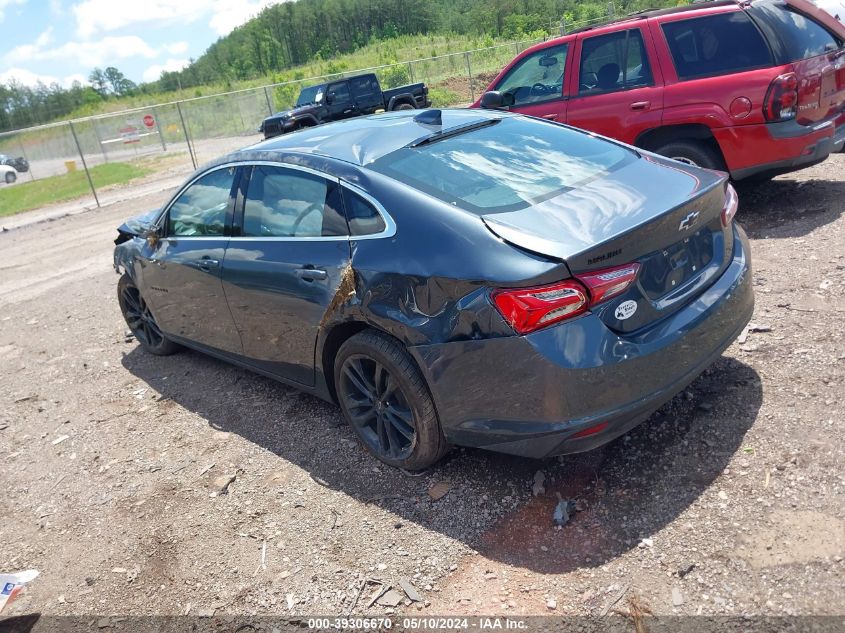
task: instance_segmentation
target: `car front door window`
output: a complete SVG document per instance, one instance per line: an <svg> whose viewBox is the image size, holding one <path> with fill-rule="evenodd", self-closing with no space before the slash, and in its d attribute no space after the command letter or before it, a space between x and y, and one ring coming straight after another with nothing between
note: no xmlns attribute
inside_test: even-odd
<svg viewBox="0 0 845 633"><path fill-rule="evenodd" d="M514 99L514 106L526 105L561 98L562 94L568 45L561 45L543 49L525 57L512 68L494 89L512 95Z"/></svg>
<svg viewBox="0 0 845 633"><path fill-rule="evenodd" d="M215 170L204 175L193 183L174 201L169 210L167 228L167 235L175 237L210 236L224 236L226 219L235 171L234 166Z"/></svg>
<svg viewBox="0 0 845 633"><path fill-rule="evenodd" d="M589 38L582 43L579 77L579 95L603 93L632 88L652 85L653 81L641 32L638 28Z"/></svg>

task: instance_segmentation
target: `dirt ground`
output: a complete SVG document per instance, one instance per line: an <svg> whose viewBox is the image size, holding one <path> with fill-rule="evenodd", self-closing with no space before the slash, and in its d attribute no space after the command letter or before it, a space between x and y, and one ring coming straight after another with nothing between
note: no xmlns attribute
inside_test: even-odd
<svg viewBox="0 0 845 633"><path fill-rule="evenodd" d="M625 437L591 453L542 462L471 450L455 450L437 467L416 478L382 466L359 447L335 406L192 351L161 359L144 353L126 334L116 301L111 241L121 220L162 203L168 192L0 234L0 365L2 372L0 423L0 572L35 568L42 573L4 614L69 614L99 617L117 614L500 614L600 615L642 607L659 616L686 614L769 616L845 614L845 417L843 411L845 372L845 153L820 165L764 184L741 186L739 220L751 237L757 305L752 328L684 392ZM577 501L579 510L564 528L555 528L551 518L559 496ZM373 599L388 586L405 598L392 608ZM416 603L404 596L402 580L419 593ZM531 494L538 470L542 472L544 492ZM435 485L447 494L435 502L428 492Z"/></svg>

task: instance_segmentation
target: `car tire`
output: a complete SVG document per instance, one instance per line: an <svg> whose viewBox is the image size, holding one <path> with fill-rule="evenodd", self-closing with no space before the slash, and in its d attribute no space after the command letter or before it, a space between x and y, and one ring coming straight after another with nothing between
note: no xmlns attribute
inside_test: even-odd
<svg viewBox="0 0 845 633"><path fill-rule="evenodd" d="M13 172L7 172L5 175L5 180L6 184L12 184L16 181L17 177L15 173Z"/></svg>
<svg viewBox="0 0 845 633"><path fill-rule="evenodd" d="M708 144L703 142L689 141L677 141L664 145L655 150L656 153L679 161L688 164L709 169L726 171L726 167L722 156L712 147Z"/></svg>
<svg viewBox="0 0 845 633"><path fill-rule="evenodd" d="M400 104L393 109L395 110L412 110L416 109L410 104L406 103L402 103Z"/></svg>
<svg viewBox="0 0 845 633"><path fill-rule="evenodd" d="M137 287L128 274L122 274L118 284L118 300L120 308L128 327L136 339L146 351L152 354L161 356L170 355L180 350L180 346L164 336L157 324L150 310Z"/></svg>
<svg viewBox="0 0 845 633"><path fill-rule="evenodd" d="M373 330L366 330L351 337L340 347L334 363L334 381L338 403L346 419L365 448L381 461L391 466L411 471L422 470L439 461L448 451L449 447L441 429L433 400L426 383L407 350L396 340Z"/></svg>

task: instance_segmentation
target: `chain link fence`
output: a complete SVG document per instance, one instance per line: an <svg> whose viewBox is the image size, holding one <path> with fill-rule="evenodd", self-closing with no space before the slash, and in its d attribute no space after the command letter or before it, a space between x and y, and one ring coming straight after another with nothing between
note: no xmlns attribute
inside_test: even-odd
<svg viewBox="0 0 845 633"><path fill-rule="evenodd" d="M477 99L496 74L516 55L542 39L536 39L310 78L221 94L190 99L7 132L0 133L0 154L17 160L19 170L6 181L0 172L0 215L57 202L72 201L74 205L101 206L126 196L126 184L131 183L136 192L154 192L176 185L198 166L221 155L263 140L257 128L268 114L292 107L301 89L319 83L369 72L376 73L384 89L425 81L435 107L466 105ZM27 188L12 197L8 192L17 187Z"/></svg>

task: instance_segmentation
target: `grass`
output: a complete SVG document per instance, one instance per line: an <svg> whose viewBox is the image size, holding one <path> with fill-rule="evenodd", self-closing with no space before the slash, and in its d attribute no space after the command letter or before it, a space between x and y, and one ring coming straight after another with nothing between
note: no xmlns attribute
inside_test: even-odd
<svg viewBox="0 0 845 633"><path fill-rule="evenodd" d="M18 184L13 186L0 186L0 217L8 216L54 203L71 200L90 194L90 188L84 170ZM95 166L90 169L92 179L96 188L117 184L121 184L146 175L152 171L150 168L126 163L111 163Z"/></svg>

